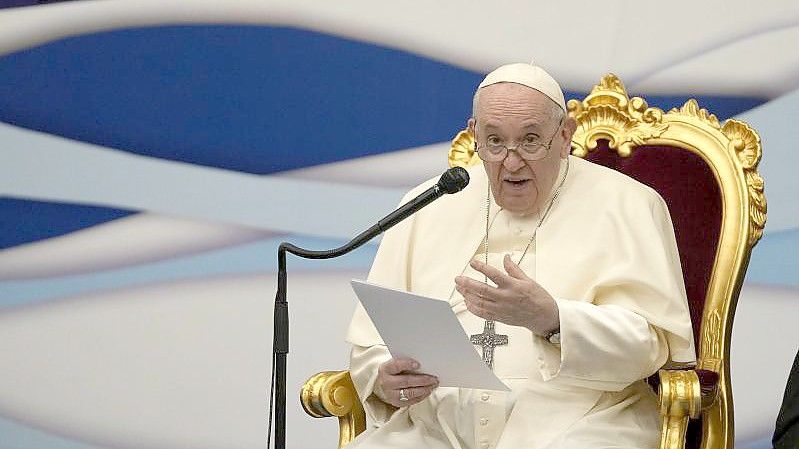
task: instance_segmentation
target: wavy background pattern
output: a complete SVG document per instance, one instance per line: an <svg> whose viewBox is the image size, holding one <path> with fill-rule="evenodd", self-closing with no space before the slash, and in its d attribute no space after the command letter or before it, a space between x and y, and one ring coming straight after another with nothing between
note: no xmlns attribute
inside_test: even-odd
<svg viewBox="0 0 799 449"><path fill-rule="evenodd" d="M549 5L511 0L491 5L414 1L376 6L371 2L87 0L0 10L0 402L0 449L37 447L47 449L263 447L265 443L276 247L284 239L316 249L337 246L393 208L406 189L446 169L448 142L469 118L473 90L487 71L504 62L536 60L561 81L570 98L582 97L608 70L619 74L633 94L646 96L651 105L669 109L693 97L721 119L735 117L751 123L762 135L769 216L765 236L754 252L733 330L732 371L736 413L736 447L767 449L789 369L799 343L795 319L799 310L799 214L792 120L799 112L799 53L786 51L799 37L799 3L786 1L755 5L741 1L658 5L622 0ZM290 259L291 343L288 390L297 392L304 379L317 371L346 367L347 350L342 337L355 301L346 281L366 274L376 249L374 242L347 256L327 263ZM336 422L310 418L290 399L288 421L290 448L310 448L335 442ZM4 6L27 6L35 2L15 1Z"/></svg>

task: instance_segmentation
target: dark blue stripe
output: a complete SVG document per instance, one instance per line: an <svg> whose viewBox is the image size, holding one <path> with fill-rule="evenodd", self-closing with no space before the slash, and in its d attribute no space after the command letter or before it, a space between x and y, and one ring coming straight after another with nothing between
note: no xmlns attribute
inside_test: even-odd
<svg viewBox="0 0 799 449"><path fill-rule="evenodd" d="M736 96L685 95L645 95L635 94L645 98L650 107L657 107L667 111L675 107L679 108L688 100L692 98L697 100L700 107L706 109L715 115L720 120L725 120L741 113L745 112L766 102L769 99L758 97Z"/></svg>
<svg viewBox="0 0 799 449"><path fill-rule="evenodd" d="M720 120L725 120L762 104L769 100L763 98L755 97L733 96L686 95L650 95L633 92L627 92L631 96L640 96L645 98L649 106L659 108L667 112L673 108L679 108L687 101L692 98L696 100L701 108L706 109L715 115ZM568 91L564 92L566 100L575 99L581 101L589 94L587 93Z"/></svg>
<svg viewBox="0 0 799 449"><path fill-rule="evenodd" d="M75 1L73 0L0 0L0 9L7 8L14 8L19 7L40 5L44 4L57 3L69 1Z"/></svg>
<svg viewBox="0 0 799 449"><path fill-rule="evenodd" d="M0 58L0 121L145 155L261 174L331 162L447 140L463 126L469 114L471 95L482 75L400 51L303 30L260 26L174 26L120 30L70 38ZM700 97L700 103L723 119L762 103L761 98ZM684 103L687 96L649 96L650 104L667 108ZM569 97L582 98L583 93L568 93Z"/></svg>
<svg viewBox="0 0 799 449"><path fill-rule="evenodd" d="M0 249L58 236L129 215L134 212L129 211L97 207L15 199L0 197Z"/></svg>
<svg viewBox="0 0 799 449"><path fill-rule="evenodd" d="M471 94L481 75L396 50L297 29L248 26L175 26L121 30L75 37L0 58L0 121L140 154L260 174L292 169L442 141L464 126L470 110Z"/></svg>

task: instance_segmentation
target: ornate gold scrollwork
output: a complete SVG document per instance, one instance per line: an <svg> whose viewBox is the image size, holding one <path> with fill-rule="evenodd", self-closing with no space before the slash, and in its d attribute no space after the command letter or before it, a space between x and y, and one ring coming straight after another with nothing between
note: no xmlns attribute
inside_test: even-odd
<svg viewBox="0 0 799 449"><path fill-rule="evenodd" d="M720 129L730 140L730 145L737 156L744 172L750 200L749 214L752 225L749 236L749 245L754 246L762 236L766 220L767 205L764 193L764 181L756 170L762 155L762 149L759 136L747 124L734 120L727 120Z"/></svg>
<svg viewBox="0 0 799 449"><path fill-rule="evenodd" d="M659 397L660 413L663 418L661 434L661 449L685 449L685 436L688 424L689 418L696 418L700 416L702 408L700 380L694 370L662 370L659 372L660 380Z"/></svg>
<svg viewBox="0 0 799 449"><path fill-rule="evenodd" d="M700 107L695 99L690 99L678 109L674 108L669 111L669 114L679 114L696 118L705 123L717 129L720 129L720 124L716 116L705 109Z"/></svg>
<svg viewBox="0 0 799 449"><path fill-rule="evenodd" d="M615 148L622 157L629 156L635 146L644 144L647 139L658 137L666 131L669 125L663 122L663 111L657 108L650 108L645 100L639 97L629 98L621 81L614 74L607 74L583 101L571 100L567 103L568 113L577 121L577 128L572 139L572 152L575 156L584 157L592 150L596 149L598 140L608 140L610 147Z"/></svg>
<svg viewBox="0 0 799 449"><path fill-rule="evenodd" d="M324 371L313 376L303 385L300 395L301 403L306 413L313 417L320 418L324 417L335 416L339 418L339 449L343 447L350 442L359 434L365 430L366 424L365 412L360 402L348 371Z"/></svg>
<svg viewBox="0 0 799 449"><path fill-rule="evenodd" d="M705 321L702 333L703 345L704 354L700 361L700 368L711 370L715 372L719 372L721 368L722 352L722 346L721 339L722 335L721 328L721 319L718 310L714 310L708 316Z"/></svg>
<svg viewBox="0 0 799 449"><path fill-rule="evenodd" d="M474 137L466 128L458 133L451 143L451 148L448 154L448 158L449 166L452 167L460 166L465 168L476 164L479 162L479 158L475 150Z"/></svg>
<svg viewBox="0 0 799 449"><path fill-rule="evenodd" d="M766 219L767 206L764 194L764 182L757 169L762 153L760 139L757 133L745 123L731 119L721 125L717 117L698 105L695 99L689 99L679 109L674 108L665 114L661 109L648 106L646 101L638 96L630 98L622 82L614 74L607 74L583 101L569 100L567 106L569 113L577 122L577 128L572 139L572 155L584 157L597 147L597 140L609 140L609 147L614 149L623 157L629 156L634 148L645 143L649 140L664 137L671 123L689 118L694 119L721 133L729 143L731 153L735 154L743 171L750 201L749 214L751 225L747 243L752 247L761 238Z"/></svg>

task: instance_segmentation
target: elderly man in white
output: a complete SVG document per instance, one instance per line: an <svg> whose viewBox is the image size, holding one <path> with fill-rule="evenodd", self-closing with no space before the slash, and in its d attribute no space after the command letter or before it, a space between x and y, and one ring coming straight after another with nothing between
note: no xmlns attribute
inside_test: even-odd
<svg viewBox="0 0 799 449"><path fill-rule="evenodd" d="M371 426L349 446L354 448L517 449L559 448L576 449L657 447L660 429L655 395L644 380L666 364L692 363L695 359L693 336L673 228L666 205L657 192L627 176L569 155L575 121L567 116L563 94L557 82L541 68L530 64L509 64L490 73L475 92L473 116L468 122L482 164L470 169L471 183L463 192L440 199L388 232L382 240L368 281L448 301L482 358L512 391L504 392L439 387L435 375L410 358L392 358L361 306L356 310L346 338L353 345L350 370ZM409 192L407 200L436 181L432 179Z"/></svg>

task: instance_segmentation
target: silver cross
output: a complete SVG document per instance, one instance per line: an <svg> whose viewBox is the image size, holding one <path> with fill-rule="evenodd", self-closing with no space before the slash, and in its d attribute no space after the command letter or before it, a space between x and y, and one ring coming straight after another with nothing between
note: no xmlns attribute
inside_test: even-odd
<svg viewBox="0 0 799 449"><path fill-rule="evenodd" d="M475 345L480 345L482 348L482 358L483 360L489 368L493 369L493 362L494 348L498 346L507 345L508 343L508 335L496 334L494 325L494 321L486 320L483 333L470 336L470 342Z"/></svg>

